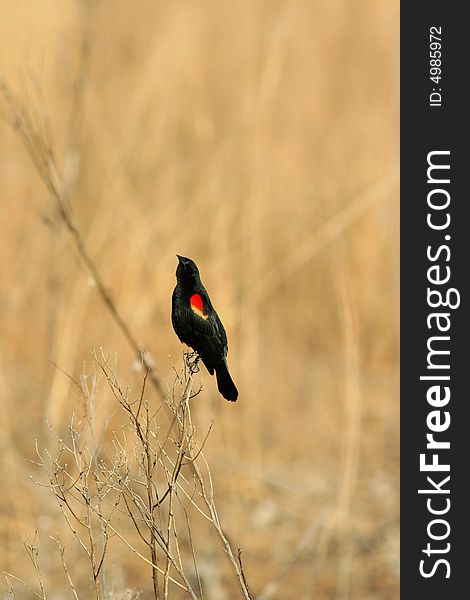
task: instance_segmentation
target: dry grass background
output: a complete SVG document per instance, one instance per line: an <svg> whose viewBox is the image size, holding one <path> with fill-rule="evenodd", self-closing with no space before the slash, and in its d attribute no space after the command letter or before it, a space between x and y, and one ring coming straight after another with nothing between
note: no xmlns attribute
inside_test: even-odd
<svg viewBox="0 0 470 600"><path fill-rule="evenodd" d="M0 75L41 119L48 113L59 162L72 181L70 201L86 243L122 315L155 362L155 372L165 386L172 386L175 366L180 369L182 348L171 329L170 304L177 252L195 259L229 334L231 370L241 393L236 406L223 401L205 371L197 375L205 389L191 404L201 433L215 420L204 451L211 466L221 520L233 543L242 547L246 575L254 596L279 599L397 599L398 593L398 3L381 0L322 2L272 0L183 2L102 0L93 4L44 0L0 0ZM34 484L34 443L50 445L44 417L63 431L81 406L69 376L94 369L90 351L100 347L117 357L120 380L140 382L132 352L104 306L57 213L57 209L14 131L0 122L0 472L0 570L15 573L38 587L22 543L38 528L41 567L51 598L71 597L51 535L60 535L83 598L90 583L85 559L73 543L48 491ZM214 536L196 518L193 529L207 600L240 597ZM117 599L125 588L143 591L141 598L151 598L149 568L114 540L107 569ZM96 417L99 437L108 437L117 410L104 381L100 381ZM18 598L34 597L18 587ZM158 397L149 390L149 400L158 405ZM39 80L43 98L34 90Z"/></svg>

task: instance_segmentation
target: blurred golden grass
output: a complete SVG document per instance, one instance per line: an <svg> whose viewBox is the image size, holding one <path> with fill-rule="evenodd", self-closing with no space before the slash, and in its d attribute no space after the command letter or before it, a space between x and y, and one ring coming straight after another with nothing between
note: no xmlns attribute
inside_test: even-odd
<svg viewBox="0 0 470 600"><path fill-rule="evenodd" d="M157 375L170 387L183 350L171 328L169 314L177 252L195 259L229 334L231 370L240 390L240 401L232 407L218 397L214 381L201 371L204 392L193 401L193 410L203 432L212 418L216 421L206 446L224 526L242 548L246 574L256 596L289 565L272 598L397 598L398 583L398 3L379 1L321 3L280 1L192 2L105 1L92 4L91 17L86 2L0 0L0 75L40 117L48 113L61 166L73 182L70 201L88 247L129 327L152 355ZM0 185L2 232L0 247L0 460L3 490L0 501L0 570L28 572L21 540L37 528L50 567L44 570L48 583L59 591L64 582L48 535L68 535L45 491L28 482L35 439L47 444L44 417L63 430L80 406L66 372L75 376L92 367L91 349L100 347L117 356L121 379L138 381L133 355L106 310L57 215L56 208L14 132L0 122ZM150 590L150 580L142 579L143 567L119 550L113 563L113 577L125 587ZM220 574L222 589L230 591L223 560L213 554L211 538L198 537L198 554ZM102 432L115 407L103 383L97 417ZM78 553L73 559L78 577L86 578ZM38 79L44 98L34 91Z"/></svg>

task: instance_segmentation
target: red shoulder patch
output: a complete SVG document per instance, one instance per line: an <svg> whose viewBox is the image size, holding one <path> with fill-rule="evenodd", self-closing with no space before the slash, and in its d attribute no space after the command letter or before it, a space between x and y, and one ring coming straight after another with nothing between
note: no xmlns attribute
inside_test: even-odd
<svg viewBox="0 0 470 600"><path fill-rule="evenodd" d="M190 301L191 306L201 312L203 311L203 304L201 296L199 294L195 294L191 296Z"/></svg>
<svg viewBox="0 0 470 600"><path fill-rule="evenodd" d="M198 294L193 294L190 298L190 305L193 311L194 312L205 319L207 319L209 315L204 314L203 309L203 302L201 296Z"/></svg>

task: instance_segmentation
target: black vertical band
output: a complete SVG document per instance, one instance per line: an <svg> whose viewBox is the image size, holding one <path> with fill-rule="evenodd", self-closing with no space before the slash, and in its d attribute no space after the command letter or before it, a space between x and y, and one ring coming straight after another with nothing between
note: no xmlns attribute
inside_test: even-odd
<svg viewBox="0 0 470 600"><path fill-rule="evenodd" d="M470 198L466 183L469 173L467 139L469 135L468 103L465 91L469 72L468 27L463 15L464 3L426 1L401 4L401 597L405 599L461 598L470 573L467 563L470 522L466 517L466 507L470 505L470 493L467 489L470 453L470 423L467 417L470 398L465 382L465 374L469 370L468 281L470 277L470 220L467 216Z"/></svg>

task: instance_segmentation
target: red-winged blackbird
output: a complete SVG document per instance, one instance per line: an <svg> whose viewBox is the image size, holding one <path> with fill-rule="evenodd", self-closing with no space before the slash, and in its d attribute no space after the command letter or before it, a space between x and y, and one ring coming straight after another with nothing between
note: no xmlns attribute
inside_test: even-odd
<svg viewBox="0 0 470 600"><path fill-rule="evenodd" d="M191 347L199 355L210 374L216 373L217 383L219 391L224 398L230 401L237 401L238 391L229 373L226 358L228 350L227 338L225 330L200 279L198 268L191 259L177 255L179 262L176 272L177 283L172 296L172 323L175 331L181 342Z"/></svg>

